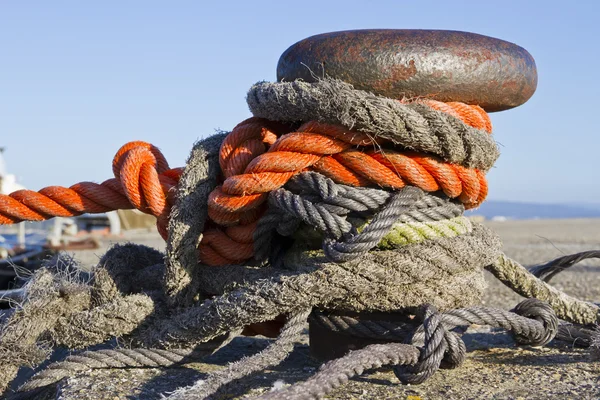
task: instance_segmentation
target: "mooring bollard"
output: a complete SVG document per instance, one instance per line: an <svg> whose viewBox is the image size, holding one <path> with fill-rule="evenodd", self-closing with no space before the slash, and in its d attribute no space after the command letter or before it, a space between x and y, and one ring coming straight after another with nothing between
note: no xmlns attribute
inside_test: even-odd
<svg viewBox="0 0 600 400"><path fill-rule="evenodd" d="M340 80L351 84L356 88L389 98L408 101L421 98L445 102L459 102L479 106L489 112L506 110L523 104L534 94L537 84L537 72L534 59L525 49L509 42L473 33L439 30L357 30L321 34L304 39L289 47L280 57L277 68L277 79L281 82L299 80L314 82L326 77ZM361 336L346 334L325 327L314 318L310 319L310 345L312 355L322 359L332 359L340 357L349 351L371 344L388 342L399 335L392 332L385 338L376 339L376 332L366 332ZM384 329L378 322L387 321L408 322L405 315L378 313L346 313L331 312L330 317L335 318L342 324L371 323L379 329Z"/></svg>

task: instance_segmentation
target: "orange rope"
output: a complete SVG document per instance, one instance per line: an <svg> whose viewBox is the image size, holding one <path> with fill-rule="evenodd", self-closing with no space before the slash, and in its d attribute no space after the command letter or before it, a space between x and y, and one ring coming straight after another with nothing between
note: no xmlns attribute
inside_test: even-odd
<svg viewBox="0 0 600 400"><path fill-rule="evenodd" d="M445 194L452 198L458 198L469 208L477 207L486 196L485 185L480 185L484 175L479 171L444 162L436 157L422 155L410 152L399 153L393 150L382 149L363 152L354 148L351 142L355 140L352 132L344 131L339 127L313 122L308 122L300 127L298 131L281 136L266 152L258 156L248 163L243 173L229 176L210 196L208 206L211 211L211 217L217 224L228 225L237 222L234 217L244 212L255 208L266 201L269 192L281 187L296 174L313 166L325 158L315 169L339 183L349 184L364 183L394 189L402 188L408 183L429 191L443 190ZM318 129L321 133L314 133Z"/></svg>
<svg viewBox="0 0 600 400"><path fill-rule="evenodd" d="M356 186L378 186L397 189L409 184L430 192L441 190L450 198L457 198L468 208L477 207L487 197L488 187L483 172L448 163L436 157L410 152L402 152L380 148L387 142L364 133L352 131L342 127L313 121L303 124L296 132L286 133L274 141L272 131L263 120L252 118L237 125L226 139L221 149L221 167L228 172L225 181L210 194L208 203L209 215L212 220L226 229L214 228L208 230L199 247L199 254L202 262L209 265L221 265L238 263L251 257L252 252L250 239L255 229L255 222L262 214L261 207L266 202L269 192L281 187L297 173L309 169L316 171L339 183ZM424 99L419 102L458 118L467 124L490 133L492 128L489 117L482 108L455 102L445 103ZM245 241L237 240L230 232L234 226L244 233ZM249 140L261 141L261 149L247 148ZM244 154L243 161L236 161L234 169L231 154ZM357 150L356 146L372 148L366 151ZM263 143L272 144L265 152Z"/></svg>
<svg viewBox="0 0 600 400"><path fill-rule="evenodd" d="M450 102L446 103L429 99L420 99L415 102L427 105L432 108L451 115L461 120L465 123L475 128L484 130L491 134L492 131L492 125L488 114L480 106L474 105L469 105L458 102Z"/></svg>
<svg viewBox="0 0 600 400"><path fill-rule="evenodd" d="M174 193L171 189L176 187L182 172L181 168L171 169L159 149L148 143L138 141L128 143L119 150L113 160L113 172L116 177L99 184L88 182L77 183L69 188L57 186L46 187L37 192L29 190L20 190L7 195L0 195L0 224L11 224L23 221L42 221L56 216L69 217L89 213L98 213L121 209L129 209L136 208L157 217L157 225L162 237L166 239L166 226L171 205L174 201Z"/></svg>
<svg viewBox="0 0 600 400"><path fill-rule="evenodd" d="M220 150L219 160L225 181L209 195L208 208L209 218L221 227L206 228L198 250L200 260L209 266L243 262L253 256L253 235L257 221L264 212L269 192L281 187L297 173L310 169L321 173L339 183L357 186L379 186L392 189L398 189L408 184L430 192L441 190L450 198L458 198L468 208L477 207L487 196L487 182L482 171L444 162L437 157L382 148L388 141L374 138L368 134L349 130L343 127L313 121L305 123L293 132L284 124L257 118L249 118L236 126L224 140ZM161 152L150 144L138 141L125 144L113 158L113 178L102 183L82 182L67 188L56 186L47 187L39 191L22 190L6 195L0 195L0 224L11 224L27 220L40 221L56 216L70 217L87 213L97 213L120 209L136 208L157 217L157 227L162 237L166 239L169 212L175 200L175 189L182 172L181 168L171 169ZM488 116L480 107L422 99L419 102L456 117L473 127L491 132L491 124Z"/></svg>

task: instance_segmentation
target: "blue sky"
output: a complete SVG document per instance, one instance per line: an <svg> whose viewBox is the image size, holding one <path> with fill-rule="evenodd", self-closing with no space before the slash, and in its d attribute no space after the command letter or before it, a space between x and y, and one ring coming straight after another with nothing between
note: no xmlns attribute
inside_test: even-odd
<svg viewBox="0 0 600 400"><path fill-rule="evenodd" d="M111 159L120 146L130 140L146 140L162 149L172 166L182 166L194 142L218 129L229 129L250 115L244 97L251 84L260 80L275 80L275 68L280 54L293 43L314 34L347 29L388 28L450 29L474 32L514 42L527 49L537 61L539 79L537 92L529 102L516 109L492 114L495 140L501 144L501 158L489 175L490 199L553 203L600 202L600 185L597 159L600 140L598 125L600 84L598 79L600 59L600 2L516 1L297 1L293 2L259 1L126 1L89 2L56 0L51 2L41 1L0 2L0 146L7 146L7 167L28 187L36 190L48 185L68 185L85 180L99 182L111 176Z"/></svg>

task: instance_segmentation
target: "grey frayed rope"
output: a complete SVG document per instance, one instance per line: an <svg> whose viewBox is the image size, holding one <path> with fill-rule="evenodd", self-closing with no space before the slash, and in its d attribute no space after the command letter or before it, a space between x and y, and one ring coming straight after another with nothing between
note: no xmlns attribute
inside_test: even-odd
<svg viewBox="0 0 600 400"><path fill-rule="evenodd" d="M526 300L512 312L496 308L476 306L451 310L439 314L438 316L445 329L450 330L460 326L485 325L501 328L514 332L516 336L527 338L528 344L536 343L540 345L548 342L547 331L556 334L558 330L557 323L553 322L556 318L552 309L547 306L541 306L539 301L533 298L533 303ZM417 329L419 324L415 322L405 322L390 320L376 320L365 318L358 319L345 315L328 314L318 311L311 313L311 320L331 331L364 338L380 340L398 340L403 341L409 339L414 340L418 343L423 342L422 329ZM532 319L521 315L532 312L543 317L544 324Z"/></svg>
<svg viewBox="0 0 600 400"><path fill-rule="evenodd" d="M232 385L236 387L236 391L240 391L240 385L237 381L255 372L258 372L268 367L281 363L289 354L293 349L294 344L302 332L311 309L293 313L289 316L281 332L276 341L269 345L266 349L255 355L230 364L225 369L216 372L210 375L205 379L198 382L191 387L179 389L167 398L171 400L181 400L193 398L198 398L203 399L212 396L217 396L219 392L223 392L227 390L228 386Z"/></svg>
<svg viewBox="0 0 600 400"><path fill-rule="evenodd" d="M66 377L92 369L150 367L170 367L181 362L194 353L195 349L175 349L171 350L159 349L128 349L123 348L119 349L109 349L83 352L79 354L69 356L63 361L52 364L32 377L23 385L18 390L21 392L29 391L55 383Z"/></svg>
<svg viewBox="0 0 600 400"><path fill-rule="evenodd" d="M432 375L443 363L445 368L454 368L460 365L464 359L466 351L464 344L457 334L449 330L455 327L475 323L511 329L519 342L536 345L545 344L556 335L557 319L550 307L535 299L528 299L518 305L513 312L482 307L454 310L445 314L438 314L434 308L426 306L423 310L424 322L416 332L412 340L413 345L402 344L370 345L360 350L351 351L347 356L331 361L323 366L315 375L304 382L258 397L262 400L269 399L318 399L356 374L360 374L366 369L378 368L384 365L392 365L398 378L405 383L417 384L422 382Z"/></svg>
<svg viewBox="0 0 600 400"><path fill-rule="evenodd" d="M370 320L364 317L359 320L348 316L328 315L322 312L314 312L311 316L312 321L329 330L340 333L369 339L406 342L419 346L426 344L419 362L409 372L396 370L397 374L404 383L421 383L433 374L441 365L444 357L452 362L446 362L446 367L456 367L462 363L466 349L460 338L450 330L460 326L469 326L475 324L503 328L512 332L519 343L535 345L544 345L554 338L558 331L558 320L550 306L535 299L528 299L519 304L512 312L488 307L473 307L451 310L444 313L437 313L433 307L424 308L424 325L420 325L416 322L400 322L392 320Z"/></svg>
<svg viewBox="0 0 600 400"><path fill-rule="evenodd" d="M304 172L295 176L286 186L270 193L269 198L270 211L259 222L254 235L255 251L255 258L259 260L265 259L269 251L275 230L283 236L288 236L295 232L301 222L324 233L326 240L323 244L326 255L333 261L344 262L357 257L376 246L395 223L421 222L447 220L463 214L464 206L434 195L427 194L415 187L402 188L396 195L396 199L377 215L361 233L347 238L343 241L333 241L351 232L354 227L347 218L350 213L365 216L372 215L390 201L390 193L382 190L367 188L358 188L336 184L332 180L314 172Z"/></svg>
<svg viewBox="0 0 600 400"><path fill-rule="evenodd" d="M282 390L272 392L259 397L253 400L302 400L319 399L335 388L341 386L354 376L361 375L368 370L389 365L413 365L418 361L419 351L415 346L397 343L373 344L352 352L345 356L329 362L322 366L318 372L306 381Z"/></svg>

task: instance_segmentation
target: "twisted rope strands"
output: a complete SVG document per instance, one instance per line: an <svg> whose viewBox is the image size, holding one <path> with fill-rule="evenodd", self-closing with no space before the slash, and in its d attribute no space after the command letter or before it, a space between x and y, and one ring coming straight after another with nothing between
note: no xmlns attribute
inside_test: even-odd
<svg viewBox="0 0 600 400"><path fill-rule="evenodd" d="M412 365L416 363L419 357L419 351L415 346L395 343L387 344L373 344L359 350L351 351L348 355L326 363L317 373L307 380L287 388L260 396L254 400L298 400L319 399L323 397L329 392L345 383L354 376L361 375L364 371L388 365Z"/></svg>
<svg viewBox="0 0 600 400"><path fill-rule="evenodd" d="M418 384L423 382L434 374L439 368L449 346L449 342L453 342L462 341L455 336L456 334L447 331L442 324L437 310L431 306L426 306L424 312L422 329L424 338L424 344L418 361L415 365L405 368L399 366L395 366L394 371L395 375L404 383ZM462 346L456 346L459 350L459 355L455 356L459 363L463 362L465 351L464 342Z"/></svg>
<svg viewBox="0 0 600 400"><path fill-rule="evenodd" d="M55 383L67 377L93 369L120 368L132 368L147 367L151 368L162 367L169 367L180 362L195 353L195 349L172 349L168 350L155 348L151 349L140 348L136 349L122 349L111 349L92 351L86 351L76 355L68 356L64 361L53 363L43 370L36 374L28 381L17 390L20 392L25 392Z"/></svg>
<svg viewBox="0 0 600 400"><path fill-rule="evenodd" d="M488 114L479 105L469 105L459 102L448 102L446 103L430 99L417 99L411 103L417 103L424 104L436 110L441 111L462 121L466 124L477 129L482 129L489 133L492 133L492 125Z"/></svg>
<svg viewBox="0 0 600 400"><path fill-rule="evenodd" d="M495 262L485 268L503 283L517 293L525 297L529 298L533 297L549 303L556 313L559 318L575 323L584 325L597 323L599 319L599 307L591 303L576 299L553 287L541 280L537 278L521 265L503 254Z"/></svg>
<svg viewBox="0 0 600 400"><path fill-rule="evenodd" d="M122 348L87 351L74 355L68 356L65 360L53 363L43 370L37 373L18 389L19 392L27 392L59 381L66 377L92 369L117 368L146 368L169 367L188 360L197 360L214 353L224 346L241 333L241 328L198 344L194 347L166 349L156 348L140 348L132 349ZM104 342L106 340L99 340L85 345L90 345Z"/></svg>
<svg viewBox="0 0 600 400"><path fill-rule="evenodd" d="M443 190L450 198L458 198L469 209L483 202L487 194L487 182L481 171L441 162L434 157L410 153L403 154L393 151L363 153L350 147L354 145L379 144L367 134L351 131L339 126L334 126L312 121L304 124L296 132L285 134L275 141L266 153L262 153L251 161L249 154L258 154L251 149L244 153L244 162L239 162L233 167L223 160L222 166L230 172L224 183L210 193L208 206L210 218L218 224L228 226L239 224L246 225L245 232L249 236L254 228L252 224L262 213L261 207L268 200L268 194L286 184L297 173L311 167L339 183L365 186L374 184L397 189L406 186L404 181L428 191ZM251 257L253 252L251 243L237 241L216 228L212 233L208 233L199 248L201 261L210 265L221 265L243 261ZM233 146L250 137L250 125L256 137L265 137L267 130L256 121L239 124L232 133L233 138L224 145L223 157L227 159L237 151ZM307 205L313 215L325 213L317 208ZM230 171L238 171L245 165L244 173L235 175ZM236 245L240 248L240 253L230 253ZM342 223L330 221L330 227ZM344 231L339 229L338 236Z"/></svg>
<svg viewBox="0 0 600 400"><path fill-rule="evenodd" d="M447 331L459 326L484 325L505 329L513 332L522 343L540 345L548 343L558 331L557 319L549 305L536 299L528 299L521 303L512 311L495 308L478 306L455 309L439 314L439 319ZM358 319L345 315L329 315L316 311L311 314L311 320L332 331L354 336L372 339L404 341L408 334L412 335L412 343L419 346L424 343L424 330L421 326L415 331L416 322L405 322L389 320L378 320ZM523 316L532 314L541 317L541 321Z"/></svg>
<svg viewBox="0 0 600 400"><path fill-rule="evenodd" d="M410 183L420 185L429 190L437 190L440 186L435 183L432 173L448 181L450 185L442 185L442 189L469 205L479 203L486 195L485 179L481 173L457 167L450 174L430 160L424 162L430 167L419 169L427 178L419 179L414 168L407 167L397 160L390 164L394 171L374 158L349 147L353 146L380 145L369 134L350 131L342 127L315 122L305 123L298 132L285 135L278 140L277 136L290 130L285 125L256 118L241 122L225 140L220 151L220 163L226 177L223 187L215 190L209 197L209 217L223 225L248 224L256 221L263 212L259 207L267 198L266 192L281 186L297 172L314 164L316 169L352 184L366 185L374 183L393 188L404 187L403 176ZM131 142L121 148L113 160L113 172L116 177L101 184L83 182L67 188L49 187L38 191L19 191L7 196L0 196L0 225L27 220L43 220L53 216L73 216L88 212L103 212L134 207L144 212L157 216L157 225L163 238L167 237L168 214L174 199L174 188L178 183L182 170L169 170L168 163L157 148L145 142ZM225 247L235 246L238 242L218 232L206 234L206 244L222 242ZM206 247L200 249L200 257L217 259L217 264L233 261ZM243 243L241 254L237 261L244 260L252 252L249 243ZM309 155L303 148L308 145L316 148ZM281 165L279 158L287 154L291 157ZM246 176L246 181L236 181L236 176ZM252 227L246 227L246 235L250 234ZM274 181L265 185L265 177ZM272 146L266 154L264 148ZM231 193L242 197L232 198Z"/></svg>
<svg viewBox="0 0 600 400"><path fill-rule="evenodd" d="M270 193L269 204L286 213L285 217L297 219L311 226L336 238L340 238L345 233L349 232L353 226L345 218L350 210L346 208L335 206L322 202L316 203L283 189L279 189Z"/></svg>
<svg viewBox="0 0 600 400"><path fill-rule="evenodd" d="M460 216L464 213L464 205L447 201L435 196L426 195L420 201L415 204L415 210L410 210L399 218L398 222L406 223L413 222L420 222L439 221L451 219Z"/></svg>
<svg viewBox="0 0 600 400"><path fill-rule="evenodd" d="M363 213L371 213L379 210L390 198L390 192L371 188L359 188L338 184L318 173L312 172L304 172L295 176L286 186L301 194L294 194L290 190L281 188L269 193L269 212L255 225L228 227L226 232L218 231L218 234L212 234L200 244L201 259L207 264L220 265L236 263L237 258L252 256L252 241L256 260L264 260L268 256L274 230L285 236L291 235L296 229L299 221L320 230L330 237L338 239L343 235L349 233L353 227L345 218L350 212ZM405 207L396 220L388 217L388 222L394 223L392 231L384 238L383 247L396 247L408 243L415 243L428 239L443 237L452 237L469 232L471 228L470 222L464 218L455 218L463 213L464 206L427 194L422 194L413 202L409 208ZM243 235L243 239L236 239L231 232L238 228ZM230 252L238 245L239 252ZM401 190L415 191L415 188L405 188ZM366 240L366 235L360 239L353 239L360 241ZM213 237L222 237L222 240L213 240ZM254 229L253 239L249 237ZM375 240L369 238L369 243Z"/></svg>
<svg viewBox="0 0 600 400"><path fill-rule="evenodd" d="M360 234L342 242L329 242L325 248L331 250L334 261L338 259L333 253L338 253L342 247L346 247L345 254L351 258L357 256L358 246L371 248L380 243L382 247L395 247L409 243L415 243L428 239L443 237L452 237L469 232L472 226L467 218L454 218L462 213L462 207L433 196L425 195L418 189L411 187L400 189L409 197L417 191L421 194L410 201L409 207L399 208L397 204L387 206L395 210L393 215L385 218L387 228L377 226L378 216ZM279 189L271 193L270 205L286 213L278 220L261 221L261 225L270 224L277 226L278 222L287 224L287 218L291 215L322 231L330 238L340 238L342 234L350 233L350 228L338 222L338 218L346 224L346 219L340 218L352 211L365 211L364 198L375 195L384 194L373 206L372 212L379 209L383 200L389 197L389 193L375 189L355 188L336 184L319 174L306 172L299 175L291 185L302 192L302 196L292 194L284 189ZM323 207L318 208L306 199L312 198L314 202L316 197L326 200ZM353 199L345 198L353 195L361 198L362 203L355 204ZM338 193L329 186L329 181L334 187L345 189L345 193ZM255 234L256 245L268 241ZM310 188L311 192L321 191L314 196L307 195L306 190ZM318 213L310 213L311 207L317 208ZM340 204L332 210L330 202ZM378 215L383 218L386 211L381 211ZM375 237L372 230L376 230L380 233ZM393 226L388 234L390 222ZM441 219L441 221L431 221L431 219ZM320 180L320 189L316 184ZM424 214L423 211L433 211ZM341 248L336 251L336 246ZM427 221L422 223L417 221Z"/></svg>
<svg viewBox="0 0 600 400"><path fill-rule="evenodd" d="M536 299L527 299L519 304L512 312L486 307L473 307L452 310L440 315L433 306L425 306L423 310L423 324L419 326L412 336L411 343L422 348L418 363L408 368L394 368L395 375L404 383L421 383L430 377L442 366L449 368L458 367L465 359L466 347L458 335L450 330L458 326L467 326L475 324L499 327L512 331L518 342L535 345L545 345L554 338L558 330L558 319L550 306ZM311 320L328 329L371 339L405 341L415 322L370 321L358 320L345 316L329 316L314 312Z"/></svg>
<svg viewBox="0 0 600 400"><path fill-rule="evenodd" d="M287 184L285 189L279 189L272 192L272 196L283 190L288 190L299 193L303 199L307 199L315 203L321 201L328 205L340 207L339 214L345 214L351 212L377 212L381 206L387 202L391 195L388 191L373 188L355 187L336 183L332 180L319 173L313 172L304 172L297 175ZM453 218L463 214L464 206L435 195L425 194L413 204L413 208L401 216L399 220L403 222L413 221L417 222L434 221ZM291 208L288 203L279 202L271 206L280 205L282 210L286 211Z"/></svg>
<svg viewBox="0 0 600 400"><path fill-rule="evenodd" d="M404 383L421 383L433 375L442 364L447 368L457 368L464 360L467 348L456 333L448 330L460 325L483 324L511 330L517 341L521 343L535 345L544 345L548 343L556 336L558 329L558 319L550 305L532 297L520 303L510 313L502 310L484 307L475 307L453 310L441 315L431 306L426 307L423 325L418 328L412 340L412 344L424 343L420 360L416 365L408 368L395 368L394 373Z"/></svg>
<svg viewBox="0 0 600 400"><path fill-rule="evenodd" d="M545 282L549 282L552 278L561 272L584 260L592 258L600 258L600 251L596 250L592 250L560 257L545 264L539 265L529 269L529 272Z"/></svg>
<svg viewBox="0 0 600 400"><path fill-rule="evenodd" d="M316 172L304 172L295 176L287 185L290 190L304 194L313 194L328 204L341 206L349 210L358 212L365 211L375 211L389 199L390 193L386 191L372 188L359 187L337 184L332 180Z"/></svg>
<svg viewBox="0 0 600 400"><path fill-rule="evenodd" d="M241 174L252 160L266 151L265 145L271 145L276 141L278 134L287 133L289 130L281 124L263 119L253 117L240 122L226 137L222 144L219 155L219 162L223 173L226 178L230 176Z"/></svg>
<svg viewBox="0 0 600 400"><path fill-rule="evenodd" d="M311 309L307 309L294 313L290 314L281 332L276 341L271 344L265 349L257 354L230 364L222 370L210 374L206 379L198 381L192 386L178 390L168 397L169 400L203 399L217 394L224 391L231 384L235 384L235 389L238 393L241 388L236 381L255 372L263 370L271 366L280 364L289 354L293 349L294 345L304 328Z"/></svg>
<svg viewBox="0 0 600 400"><path fill-rule="evenodd" d="M99 184L84 181L67 188L56 186L46 187L37 192L26 190L17 191L7 195L0 195L0 224L11 224L23 221L39 221L58 216L67 217L90 213L106 212L111 210L135 208L158 217L159 232L166 238L166 225L170 206L174 201L171 189L177 185L182 169L170 169L167 162L158 149L150 144L140 141L127 143L117 153L113 160L113 172L116 177Z"/></svg>
<svg viewBox="0 0 600 400"><path fill-rule="evenodd" d="M511 311L496 308L476 306L452 310L439 314L440 321L444 324L445 329L449 330L459 326L480 325L486 325L512 331L516 339L521 343L535 345L543 345L549 343L554 337L558 330L558 320L552 308L548 304L534 298L523 300ZM413 343L417 344L423 341L423 329L419 328L413 338Z"/></svg>
<svg viewBox="0 0 600 400"><path fill-rule="evenodd" d="M359 257L370 250L378 244L384 236L388 234L396 220L423 196L423 192L419 189L412 187L408 187L393 195L388 203L373 219L361 233L346 240L342 241L335 241L330 238L326 238L324 244L324 252L327 257L337 263L345 262Z"/></svg>
<svg viewBox="0 0 600 400"><path fill-rule="evenodd" d="M412 185L419 187L428 192L443 190L446 195L451 198L458 198L468 208L477 207L486 198L488 190L487 182L483 173L478 170L465 168L459 165L442 162L433 157L420 155L416 153L408 152L401 153L390 151L376 153L372 151L367 153L379 162L395 172Z"/></svg>
<svg viewBox="0 0 600 400"><path fill-rule="evenodd" d="M450 218L437 221L395 223L389 233L382 238L378 245L379 248L389 249L433 239L444 237L451 238L471 232L472 228L472 222L466 217L461 217Z"/></svg>
<svg viewBox="0 0 600 400"><path fill-rule="evenodd" d="M364 184L366 179L369 183L398 190L406 185L405 180L428 191L435 191L441 189L451 198L457 197L469 208L477 206L487 195L487 186L483 172L445 163L433 157L410 153L400 154L394 151L382 150L368 154L351 148L353 143L363 143L367 140L357 132L351 132L340 127L307 122L295 132L283 135L270 147L268 151L252 160L242 174L229 176L222 185L212 193L209 199L209 210L214 221L220 224L230 224L238 222L231 214L239 216L242 211L254 209L266 201L268 192L280 188L293 176L303 170L314 166L318 162L322 163L315 169L339 183L350 184ZM328 157L332 157L328 162L321 161Z"/></svg>
<svg viewBox="0 0 600 400"><path fill-rule="evenodd" d="M387 202L391 195L388 191L373 188L355 187L336 183L319 173L313 172L304 172L297 175L286 185L286 189L279 189L271 195L276 195L279 191L288 190L299 193L302 197L315 202L321 201L329 205L341 207L340 214L352 212L377 212L381 206ZM413 204L414 209L408 211L400 217L399 222L417 222L434 221L453 218L463 214L464 209L462 205L434 195L425 194ZM281 209L286 211L290 208L288 204L276 203L285 206Z"/></svg>

